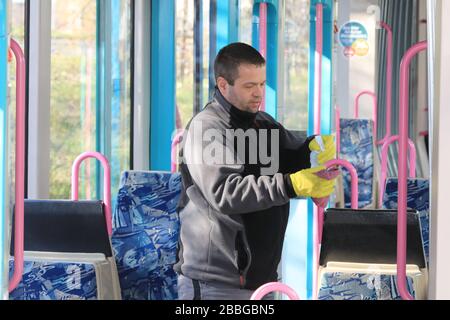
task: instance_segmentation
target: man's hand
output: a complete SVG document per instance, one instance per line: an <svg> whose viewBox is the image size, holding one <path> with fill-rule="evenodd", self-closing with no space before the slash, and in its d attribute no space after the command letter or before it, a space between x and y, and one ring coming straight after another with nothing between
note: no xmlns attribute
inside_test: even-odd
<svg viewBox="0 0 450 320"><path fill-rule="evenodd" d="M324 198L329 196L333 193L336 180L336 176L329 179L320 177L322 171L327 169L323 166L318 167L309 169L302 170L290 175L290 178L295 192L297 196L309 197L316 198Z"/></svg>
<svg viewBox="0 0 450 320"><path fill-rule="evenodd" d="M309 149L313 152L317 152L317 159L318 165L322 165L336 158L336 145L334 141L334 137L331 135L324 135L320 136L316 136L309 144ZM315 165L314 163L310 165Z"/></svg>
<svg viewBox="0 0 450 320"><path fill-rule="evenodd" d="M322 178L328 180L337 178L339 176L340 172L339 168L335 167L331 167L324 171L321 171L315 174ZM329 201L329 197L325 197L323 198L312 198L313 202L315 203L317 207L325 208L327 205Z"/></svg>

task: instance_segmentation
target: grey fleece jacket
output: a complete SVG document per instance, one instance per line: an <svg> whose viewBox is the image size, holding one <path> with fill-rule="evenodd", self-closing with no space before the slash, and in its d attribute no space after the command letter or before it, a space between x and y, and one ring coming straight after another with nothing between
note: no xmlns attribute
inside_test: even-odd
<svg viewBox="0 0 450 320"><path fill-rule="evenodd" d="M255 114L241 111L227 102L217 89L214 98L188 125L180 153L183 162L180 166L183 184L182 196L179 205L179 212L181 223L179 251L179 260L174 267L175 271L192 279L203 281L224 283L237 287L253 290L265 283L277 280L277 267L280 261L283 242L289 214L289 201L295 194L288 174L310 167L308 143L313 137L303 141L287 130L269 115L263 112ZM240 140L245 141L244 148L237 138L231 134L234 132L245 133L249 138ZM272 155L270 162L267 155Z"/></svg>

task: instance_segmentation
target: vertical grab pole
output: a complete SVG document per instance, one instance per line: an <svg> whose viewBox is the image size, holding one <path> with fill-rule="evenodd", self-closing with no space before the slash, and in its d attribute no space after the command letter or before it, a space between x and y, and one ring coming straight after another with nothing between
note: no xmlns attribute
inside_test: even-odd
<svg viewBox="0 0 450 320"><path fill-rule="evenodd" d="M80 166L83 161L88 158L94 158L100 161L103 167L104 171L104 193L103 200L105 207L105 214L106 224L109 236L113 235L112 234L112 216L111 193L111 179L110 166L108 161L106 157L100 153L96 152L85 152L78 156L73 163L72 168L72 178L71 176L72 183L71 196L73 201L78 201L79 197L78 193L78 189L79 181L78 181Z"/></svg>
<svg viewBox="0 0 450 320"><path fill-rule="evenodd" d="M399 161L398 165L399 169L398 188L398 212L397 235L397 279L399 291L402 298L406 300L412 300L414 299L407 290L406 279L406 271L407 227L407 158L408 136L408 131L409 83L409 67L412 60L419 52L427 49L427 42L423 41L415 45L408 50L402 60L400 67L400 90L399 105L400 109L399 118Z"/></svg>
<svg viewBox="0 0 450 320"><path fill-rule="evenodd" d="M373 103L373 123L374 121L373 127L373 131L374 143L377 144L377 105L378 107L377 97L375 93L371 91L366 90L361 92L356 96L354 106L354 113L355 119L359 119L359 99L364 95L368 95L372 97Z"/></svg>
<svg viewBox="0 0 450 320"><path fill-rule="evenodd" d="M314 105L314 134L319 135L321 134L321 118L322 96L322 67L323 45L323 11L324 7L322 3L316 3L316 40L315 63L315 74L314 97L315 104ZM320 221L323 221L324 208L315 206L314 211L314 230L313 235L314 239L313 270L313 299L317 299L317 272L319 255L320 245Z"/></svg>
<svg viewBox="0 0 450 320"><path fill-rule="evenodd" d="M0 260L3 262L0 262L0 300L7 299L7 292L6 294L8 280L7 273L5 272L9 264L3 263L6 251L6 243L7 245L6 237L8 233L8 226L6 217L8 200L5 193L7 187L7 170L6 166L7 160L7 150L6 139L8 127L7 125L8 111L7 90L8 74L7 72L10 55L9 48L8 25L8 10L9 1L5 0L0 0L0 80L1 85L0 88L0 148L1 152L0 161Z"/></svg>
<svg viewBox="0 0 450 320"><path fill-rule="evenodd" d="M18 285L22 279L24 259L24 204L25 182L25 121L26 117L25 112L25 82L26 64L23 52L19 44L14 39L10 39L10 45L11 49L15 56L16 62L16 130L15 181L15 200L14 253L14 271L13 276L9 283L9 292L13 291Z"/></svg>
<svg viewBox="0 0 450 320"><path fill-rule="evenodd" d="M259 35L259 50L262 56L266 59L267 59L267 3L263 2L259 4L259 15L260 23L259 28L260 26ZM264 93L260 108L261 111L265 111L265 93Z"/></svg>
<svg viewBox="0 0 450 320"><path fill-rule="evenodd" d="M335 108L335 120L336 138L336 155L337 159L339 158L340 148L340 109L337 105Z"/></svg>
<svg viewBox="0 0 450 320"><path fill-rule="evenodd" d="M380 26L387 31L387 42L386 65L386 133L384 138L377 143L382 145L391 135L391 128L392 106L392 74L393 66L392 68L393 44L393 35L392 28L386 23L380 20Z"/></svg>

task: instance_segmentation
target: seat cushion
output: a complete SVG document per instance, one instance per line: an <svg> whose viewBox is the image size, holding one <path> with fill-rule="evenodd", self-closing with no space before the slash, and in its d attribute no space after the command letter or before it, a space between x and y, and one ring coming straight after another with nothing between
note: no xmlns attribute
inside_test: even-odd
<svg viewBox="0 0 450 320"><path fill-rule="evenodd" d="M333 272L331 273L325 273L320 280L320 287L318 297L319 300L400 300L402 299L397 289L397 283L396 276L373 273L364 273L366 274L352 273ZM407 276L407 282L408 290L413 297L415 296L412 279Z"/></svg>
<svg viewBox="0 0 450 320"><path fill-rule="evenodd" d="M60 263L36 262L30 262L28 261L24 263L24 270L23 277L17 288L10 293L9 300L93 300L97 299L97 285L94 265L90 264ZM13 268L13 260L9 262L10 277L12 276Z"/></svg>

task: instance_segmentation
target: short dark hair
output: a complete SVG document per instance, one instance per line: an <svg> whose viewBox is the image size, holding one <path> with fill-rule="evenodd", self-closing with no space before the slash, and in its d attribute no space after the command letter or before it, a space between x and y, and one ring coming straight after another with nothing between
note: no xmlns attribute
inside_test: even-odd
<svg viewBox="0 0 450 320"><path fill-rule="evenodd" d="M238 67L242 64L250 64L258 66L263 66L266 62L264 58L256 49L249 45L241 42L235 42L237 43L232 43L222 48L219 52L215 60L214 67L215 76L216 82L219 77L223 77L230 85L233 85L238 76Z"/></svg>

